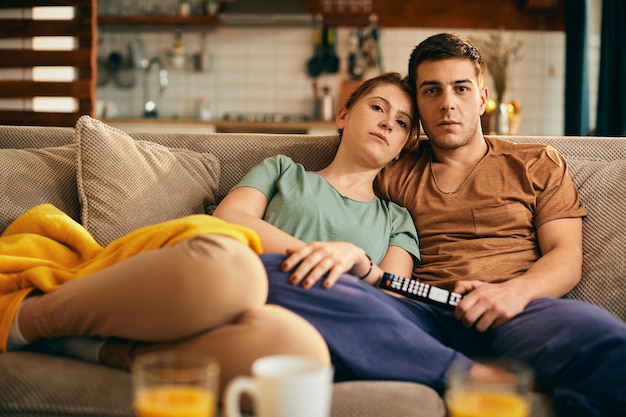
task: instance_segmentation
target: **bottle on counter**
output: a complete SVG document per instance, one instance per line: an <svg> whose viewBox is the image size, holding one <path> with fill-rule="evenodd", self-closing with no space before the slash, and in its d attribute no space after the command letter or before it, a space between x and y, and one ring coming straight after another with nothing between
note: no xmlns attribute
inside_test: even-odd
<svg viewBox="0 0 626 417"><path fill-rule="evenodd" d="M214 16L218 13L219 9L219 4L217 0L205 0L204 4L205 8L205 13L210 16Z"/></svg>
<svg viewBox="0 0 626 417"><path fill-rule="evenodd" d="M198 118L203 121L207 121L211 120L212 116L211 107L209 102L208 99L203 97L198 100Z"/></svg>
<svg viewBox="0 0 626 417"><path fill-rule="evenodd" d="M321 119L324 121L332 121L334 118L334 99L332 95L328 86L323 86L323 90L321 114Z"/></svg>
<svg viewBox="0 0 626 417"><path fill-rule="evenodd" d="M185 17L190 15L190 4L189 0L180 0L179 5L179 15L181 16L185 16Z"/></svg>

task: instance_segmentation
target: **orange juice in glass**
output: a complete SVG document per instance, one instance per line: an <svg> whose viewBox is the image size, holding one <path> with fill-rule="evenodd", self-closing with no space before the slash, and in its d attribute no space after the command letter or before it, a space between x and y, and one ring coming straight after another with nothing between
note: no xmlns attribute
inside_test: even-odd
<svg viewBox="0 0 626 417"><path fill-rule="evenodd" d="M445 396L449 417L530 417L531 408L528 396L530 389L532 377L532 371L527 367L519 363L511 362L493 364L503 369L502 378L487 382L473 380L467 369L454 364L448 373L447 388Z"/></svg>
<svg viewBox="0 0 626 417"><path fill-rule="evenodd" d="M517 394L508 392L486 391L465 391L448 397L447 402L449 417L528 417L530 414L530 407L527 399Z"/></svg>
<svg viewBox="0 0 626 417"><path fill-rule="evenodd" d="M211 417L215 416L219 374L219 367L214 358L179 354L172 352L162 352L143 355L135 360L132 370L134 407L137 417Z"/></svg>

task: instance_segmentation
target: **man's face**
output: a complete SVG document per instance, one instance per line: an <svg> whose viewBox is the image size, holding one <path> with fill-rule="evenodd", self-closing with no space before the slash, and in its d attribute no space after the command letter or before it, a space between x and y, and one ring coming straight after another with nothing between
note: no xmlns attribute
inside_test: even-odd
<svg viewBox="0 0 626 417"><path fill-rule="evenodd" d="M433 145L446 149L455 149L463 146L482 133L480 129L480 116L484 112L487 100L487 89L479 87L474 66L470 60L461 58L454 58L432 61L424 61L417 66L416 83L416 100L422 125L425 132Z"/></svg>

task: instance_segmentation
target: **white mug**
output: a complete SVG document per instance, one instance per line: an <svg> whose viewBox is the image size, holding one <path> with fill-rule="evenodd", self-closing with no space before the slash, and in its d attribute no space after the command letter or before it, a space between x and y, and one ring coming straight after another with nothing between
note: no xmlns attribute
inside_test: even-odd
<svg viewBox="0 0 626 417"><path fill-rule="evenodd" d="M226 388L224 399L225 412L227 417L241 417L240 406L240 400L243 393L247 393L252 396L256 417L329 417L333 382L333 366L322 364L310 358L291 355L277 355L257 359L252 366L252 377L238 377L233 379Z"/></svg>

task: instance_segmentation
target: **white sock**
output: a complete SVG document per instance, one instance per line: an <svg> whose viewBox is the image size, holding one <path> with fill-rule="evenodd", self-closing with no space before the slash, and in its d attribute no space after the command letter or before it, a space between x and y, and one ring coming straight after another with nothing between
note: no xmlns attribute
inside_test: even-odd
<svg viewBox="0 0 626 417"><path fill-rule="evenodd" d="M23 336L19 328L19 323L18 318L22 303L17 310L12 323L7 342L7 351L14 351L19 349L25 346L29 343Z"/></svg>
<svg viewBox="0 0 626 417"><path fill-rule="evenodd" d="M55 353L76 358L94 363L99 363L99 352L106 341L105 339L82 337L67 337L62 338L43 340L38 342L38 345L44 346L49 350Z"/></svg>

